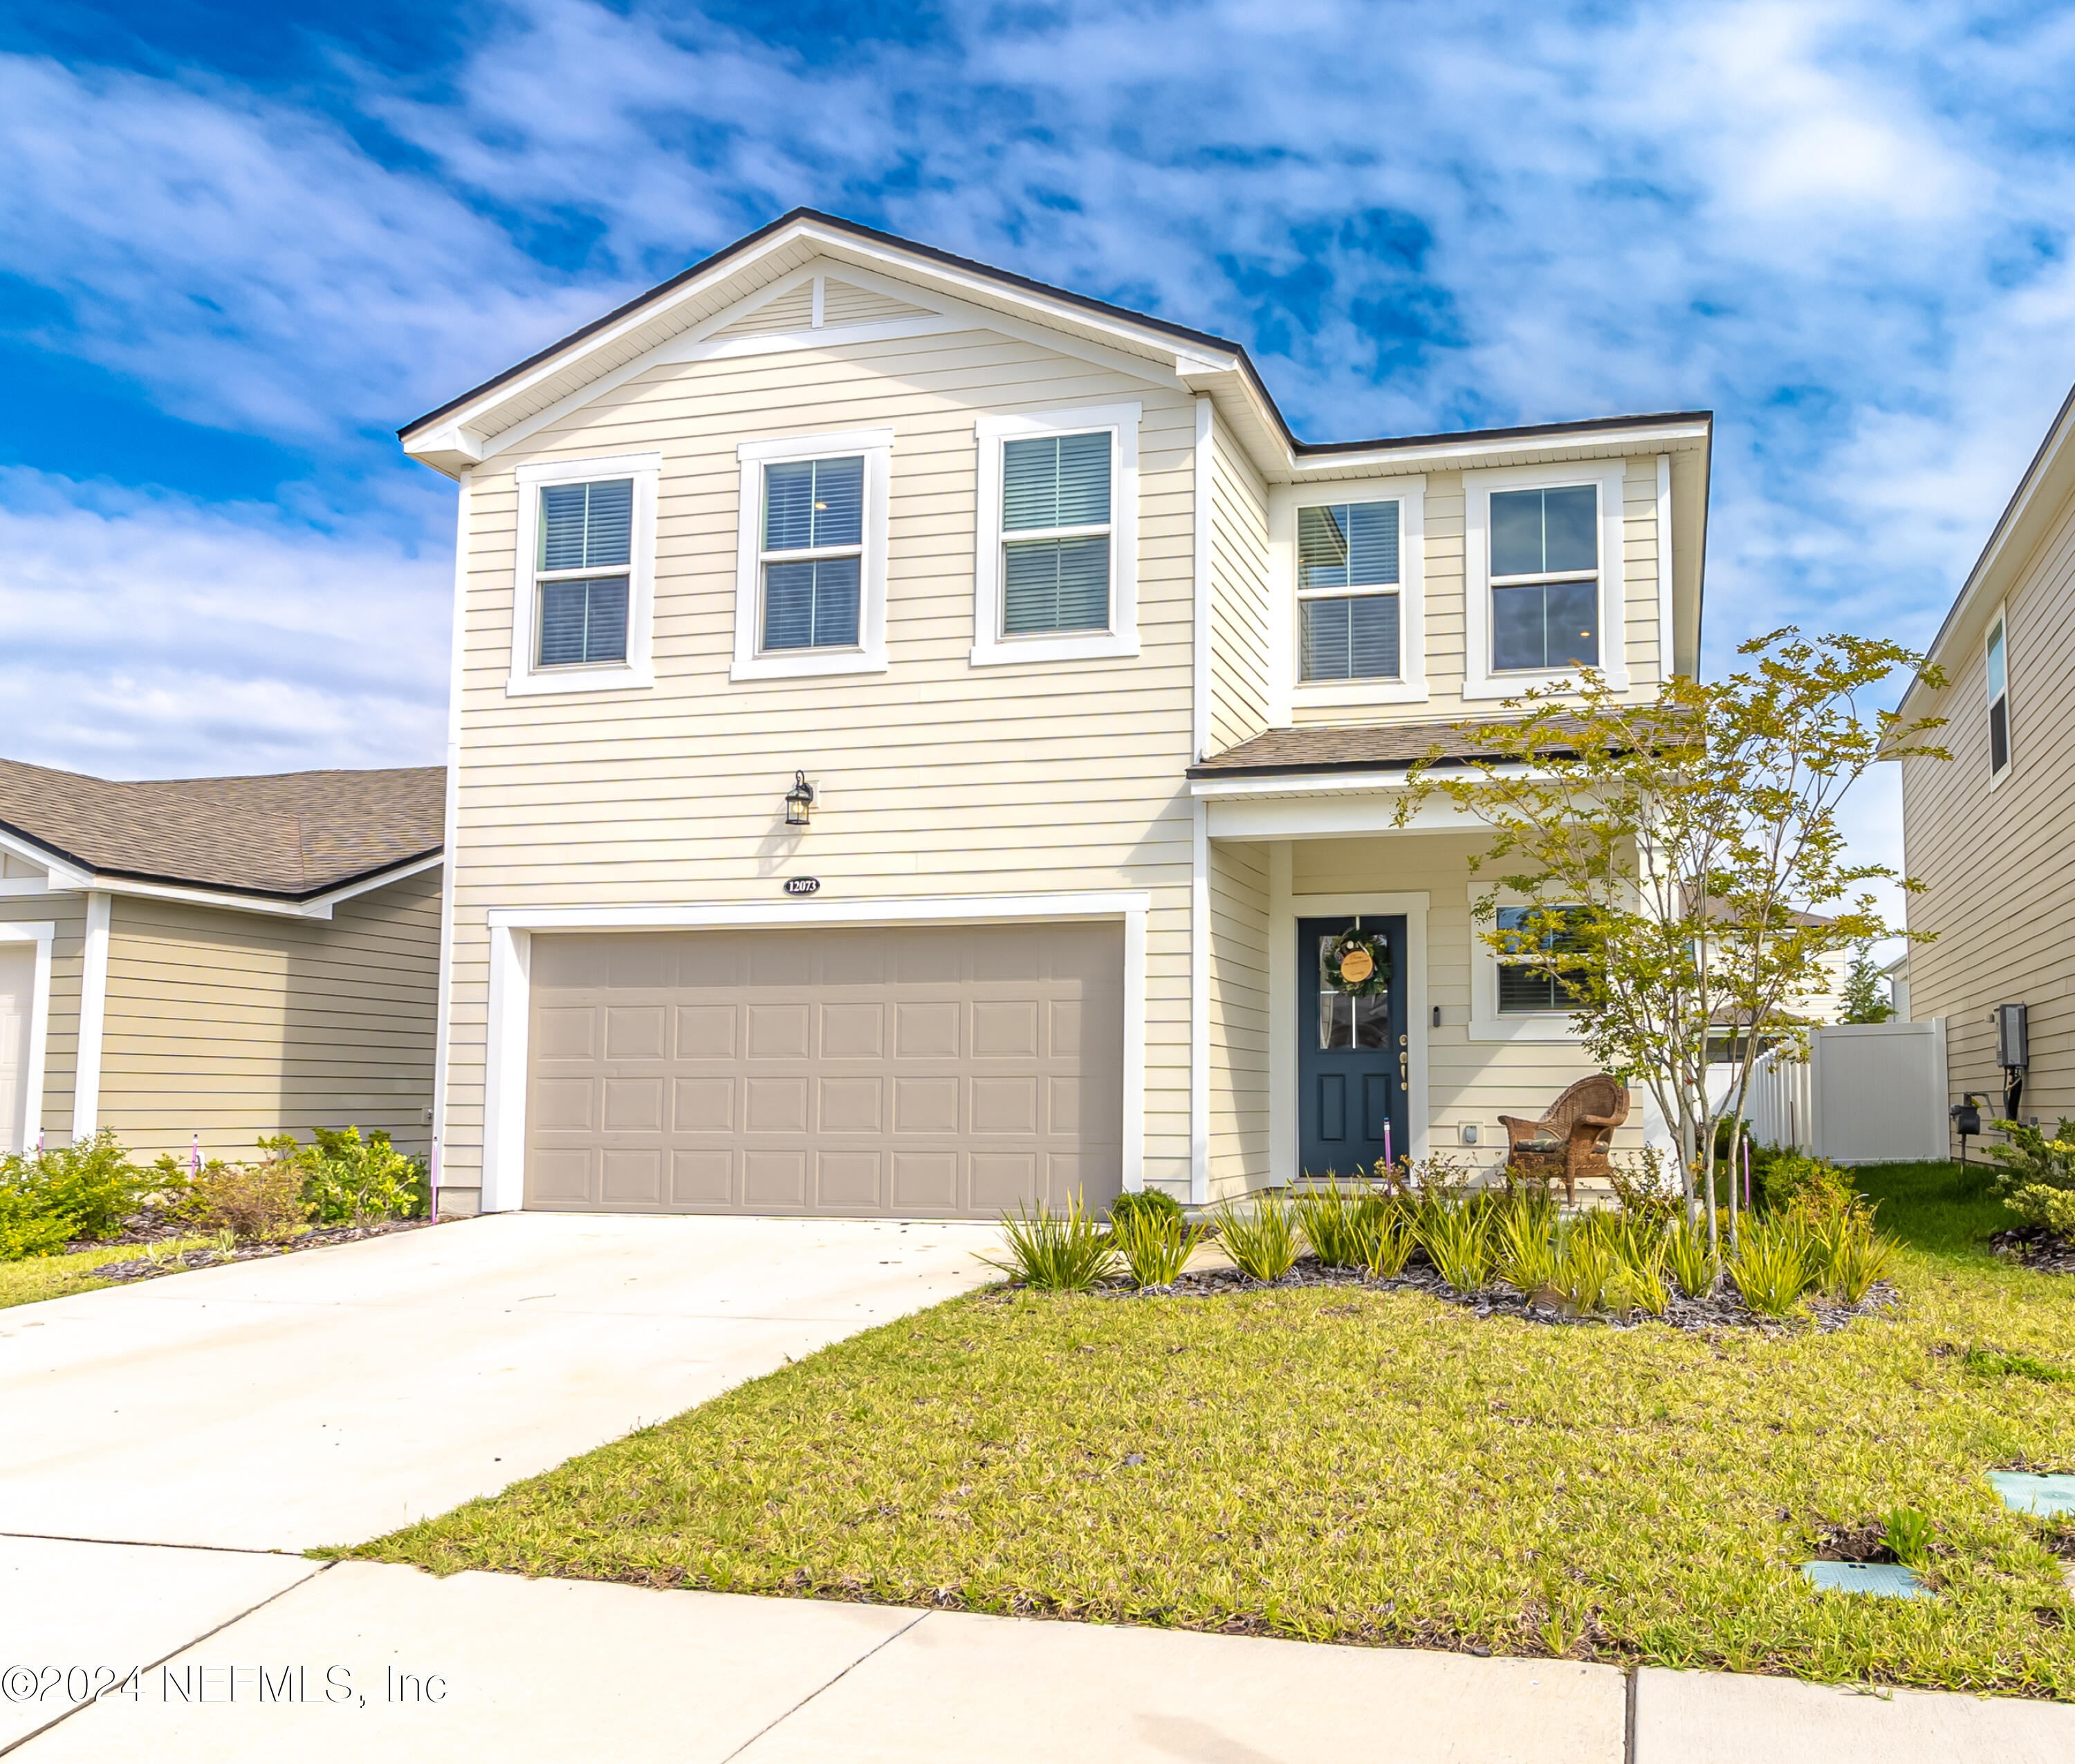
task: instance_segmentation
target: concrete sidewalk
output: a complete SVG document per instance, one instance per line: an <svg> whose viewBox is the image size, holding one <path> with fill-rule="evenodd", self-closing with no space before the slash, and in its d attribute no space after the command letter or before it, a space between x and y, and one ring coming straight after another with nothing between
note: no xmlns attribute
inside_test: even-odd
<svg viewBox="0 0 2075 1764"><path fill-rule="evenodd" d="M1050 1764L1061 1755L1211 1764L1922 1764L1993 1756L2002 1764L2064 1764L2075 1755L2075 1708L1902 1692L1885 1698L1771 1679L1646 1671L1631 1678L1608 1666L1372 1649L469 1574L441 1581L410 1568L350 1563L321 1569L283 1558L165 1551L171 1568L217 1574L223 1598L251 1597L256 1608L154 1669L141 1623L123 1638L94 1625L139 1553L95 1565L92 1545L44 1546L31 1573L70 1577L43 1592L70 1615L41 1638L19 1633L21 1580L12 1577L0 1627L0 1664L145 1667L126 1693L68 1714L64 1690L4 1706L25 1764L169 1764L497 1760L500 1764L665 1755L694 1764L890 1764L923 1756ZM255 1577L238 1589L224 1581L226 1559Z"/></svg>

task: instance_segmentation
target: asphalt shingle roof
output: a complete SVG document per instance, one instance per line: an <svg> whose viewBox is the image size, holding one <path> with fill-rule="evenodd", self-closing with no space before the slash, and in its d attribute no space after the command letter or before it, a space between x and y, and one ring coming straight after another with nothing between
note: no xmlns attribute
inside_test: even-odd
<svg viewBox="0 0 2075 1764"><path fill-rule="evenodd" d="M438 852L443 843L445 774L438 768L313 772L258 776L123 782L0 760L0 827L94 873L293 899L308 898Z"/></svg>
<svg viewBox="0 0 2075 1764"><path fill-rule="evenodd" d="M1270 730L1188 768L1188 776L1198 778L1393 768L1407 765L1439 749L1443 757L1464 758L1487 750L1464 732L1470 727L1458 723L1425 722L1365 727L1323 727Z"/></svg>

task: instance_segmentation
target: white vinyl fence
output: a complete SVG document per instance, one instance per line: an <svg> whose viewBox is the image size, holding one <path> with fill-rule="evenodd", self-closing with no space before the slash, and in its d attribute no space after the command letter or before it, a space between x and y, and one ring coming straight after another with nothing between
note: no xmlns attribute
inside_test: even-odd
<svg viewBox="0 0 2075 1764"><path fill-rule="evenodd" d="M1797 1148L1841 1164L1940 1159L1949 1154L1945 1025L1943 1018L1925 1022L1829 1025L1811 1032L1808 1061L1797 1063L1771 1054L1762 1057L1754 1073L1746 1112L1756 1141Z"/></svg>

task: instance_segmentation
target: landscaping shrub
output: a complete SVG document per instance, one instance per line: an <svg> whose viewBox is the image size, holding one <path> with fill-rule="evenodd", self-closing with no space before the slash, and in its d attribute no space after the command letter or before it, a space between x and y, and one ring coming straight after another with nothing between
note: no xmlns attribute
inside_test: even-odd
<svg viewBox="0 0 2075 1764"><path fill-rule="evenodd" d="M1527 1298L1553 1286L1557 1267L1557 1251L1553 1238L1557 1216L1554 1206L1539 1198L1522 1195L1499 1212L1494 1232L1494 1265L1498 1276Z"/></svg>
<svg viewBox="0 0 2075 1764"><path fill-rule="evenodd" d="M1401 1274L1418 1242L1401 1207L1381 1201L1358 1217L1357 1228L1361 1245L1361 1264L1372 1278L1392 1279Z"/></svg>
<svg viewBox="0 0 2075 1764"><path fill-rule="evenodd" d="M1434 1199L1422 1205L1412 1226L1421 1246L1445 1282L1460 1294L1479 1292L1489 1282L1493 1271L1492 1214L1487 1204L1460 1195Z"/></svg>
<svg viewBox="0 0 2075 1764"><path fill-rule="evenodd" d="M307 1222L312 1207L304 1198L301 1177L286 1161L271 1158L253 1164L230 1164L213 1160L188 1182L188 1213L205 1230L230 1232L237 1242L270 1242L288 1237Z"/></svg>
<svg viewBox="0 0 2075 1764"><path fill-rule="evenodd" d="M1797 1153L1783 1153L1767 1159L1758 1173L1763 1210L1771 1215L1795 1211L1808 1218L1849 1210L1858 1198L1845 1171L1825 1161Z"/></svg>
<svg viewBox="0 0 2075 1764"><path fill-rule="evenodd" d="M315 1128L313 1143L305 1146L288 1132L258 1141L260 1150L293 1172L312 1217L318 1225L360 1224L373 1219L421 1217L429 1206L429 1190L425 1160L408 1157L396 1150L386 1130L375 1129L364 1140L356 1126L339 1130Z"/></svg>
<svg viewBox="0 0 2075 1764"><path fill-rule="evenodd" d="M1666 1237L1667 1261L1680 1291L1691 1299L1704 1299L1713 1293L1719 1273L1719 1265L1709 1244L1704 1223L1681 1218L1675 1219Z"/></svg>
<svg viewBox="0 0 2075 1764"><path fill-rule="evenodd" d="M1585 1313L1603 1308L1608 1290L1613 1282L1619 1264L1607 1232L1592 1228L1588 1222L1580 1222L1563 1232L1557 1250L1555 1270L1550 1286L1567 1303Z"/></svg>
<svg viewBox="0 0 2075 1764"><path fill-rule="evenodd" d="M1816 1277L1806 1234L1791 1219L1746 1219L1738 1240L1725 1259L1725 1269L1748 1308L1769 1317L1784 1318L1792 1314Z"/></svg>
<svg viewBox="0 0 2075 1764"><path fill-rule="evenodd" d="M52 1253L70 1240L82 1238L102 1239L118 1234L153 1179L134 1165L111 1130L106 1129L77 1144L0 1156L0 1261Z"/></svg>
<svg viewBox="0 0 2075 1764"><path fill-rule="evenodd" d="M1274 1281L1289 1271L1298 1255L1299 1239L1294 1213L1282 1195L1272 1190L1264 1190L1250 1198L1250 1203L1224 1203L1217 1210L1219 1241L1242 1273L1259 1282Z"/></svg>
<svg viewBox="0 0 2075 1764"><path fill-rule="evenodd" d="M1675 1165L1659 1147L1650 1146L1609 1160L1609 1180L1624 1216L1650 1223L1661 1228L1684 1215L1682 1193Z"/></svg>
<svg viewBox="0 0 2075 1764"><path fill-rule="evenodd" d="M1858 1304L1875 1282L1886 1276L1891 1268L1899 1246L1876 1231L1870 1211L1856 1205L1847 1211L1809 1222L1803 1228L1814 1282L1845 1304Z"/></svg>
<svg viewBox="0 0 2075 1764"><path fill-rule="evenodd" d="M1997 1123L2007 1144L1986 1148L1988 1157L2000 1166L1994 1187L2007 1207L2027 1224L2041 1226L2062 1236L2075 1239L2075 1121L2063 1118L2051 1139L2040 1130L2012 1120Z"/></svg>
<svg viewBox="0 0 2075 1764"><path fill-rule="evenodd" d="M1184 1211L1180 1203L1164 1190L1148 1190L1121 1193L1110 1203L1109 1219L1113 1232L1135 1215L1145 1215L1179 1222L1184 1219Z"/></svg>
<svg viewBox="0 0 2075 1764"><path fill-rule="evenodd" d="M1134 1284L1141 1288L1171 1285L1205 1234L1204 1226L1188 1226L1178 1205L1172 1211L1148 1207L1128 1208L1120 1218L1112 1211L1111 1245L1122 1256Z"/></svg>
<svg viewBox="0 0 2075 1764"><path fill-rule="evenodd" d="M1297 1195L1291 1202L1298 1226L1321 1263L1329 1267L1351 1268L1365 1265L1371 1235L1365 1228L1365 1219L1383 1211L1384 1200L1361 1189L1347 1191L1329 1176L1326 1187L1309 1189Z"/></svg>
<svg viewBox="0 0 2075 1764"><path fill-rule="evenodd" d="M0 1263L55 1254L77 1234L77 1222L72 1215L49 1210L44 1195L13 1181L7 1173L0 1170Z"/></svg>
<svg viewBox="0 0 2075 1764"><path fill-rule="evenodd" d="M1076 1193L1063 1214L1054 1212L1041 1199L1033 1212L1020 1207L1017 1215L1001 1215L1007 1256L1004 1261L984 1258L992 1265L1037 1290L1066 1292L1088 1291L1114 1271L1116 1258L1106 1232Z"/></svg>

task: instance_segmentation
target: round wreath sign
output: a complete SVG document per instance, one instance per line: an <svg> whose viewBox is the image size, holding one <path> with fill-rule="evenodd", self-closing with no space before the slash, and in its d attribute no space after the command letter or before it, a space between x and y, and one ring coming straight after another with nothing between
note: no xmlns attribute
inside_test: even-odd
<svg viewBox="0 0 2075 1764"><path fill-rule="evenodd" d="M1384 992L1393 975L1388 938L1357 929L1345 933L1328 947L1325 963L1327 979L1336 992L1352 996L1369 996Z"/></svg>

